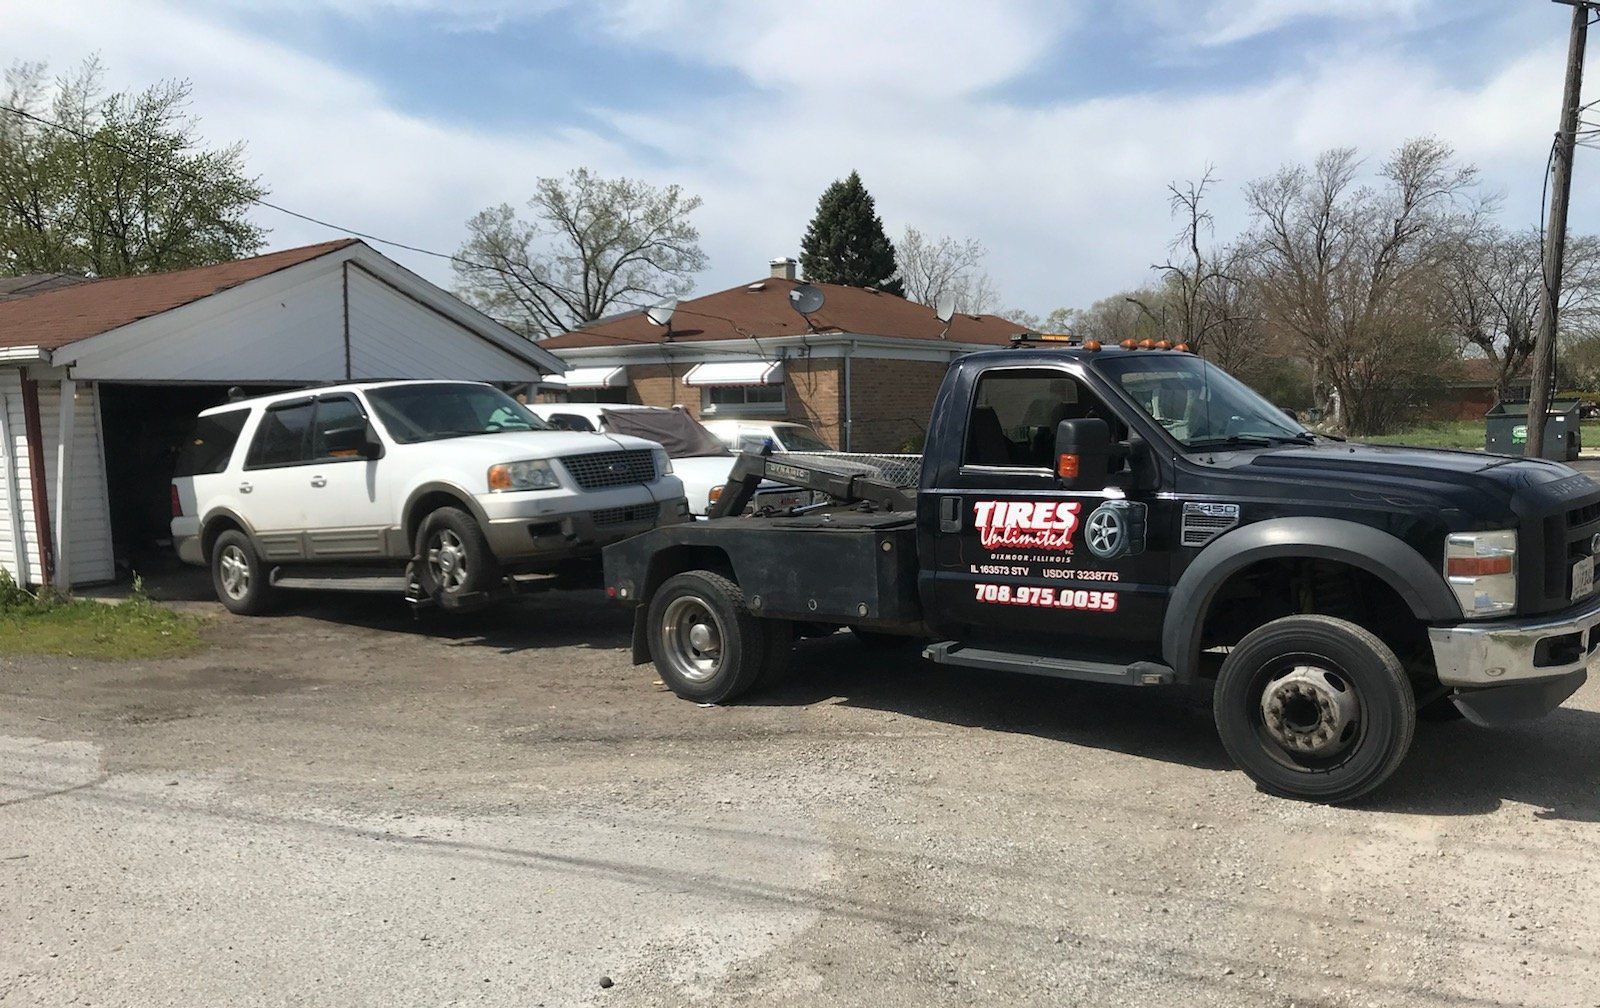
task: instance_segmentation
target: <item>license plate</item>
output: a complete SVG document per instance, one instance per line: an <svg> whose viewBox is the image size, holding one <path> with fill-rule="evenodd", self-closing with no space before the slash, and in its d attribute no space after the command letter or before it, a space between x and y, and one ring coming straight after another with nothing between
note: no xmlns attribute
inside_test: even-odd
<svg viewBox="0 0 1600 1008"><path fill-rule="evenodd" d="M1572 567L1572 584L1571 599L1575 601L1592 593L1594 589L1595 558L1590 556L1576 562Z"/></svg>

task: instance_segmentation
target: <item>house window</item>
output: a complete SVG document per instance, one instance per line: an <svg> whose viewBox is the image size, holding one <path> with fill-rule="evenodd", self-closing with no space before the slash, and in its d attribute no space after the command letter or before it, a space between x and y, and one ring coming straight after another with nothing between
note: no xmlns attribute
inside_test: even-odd
<svg viewBox="0 0 1600 1008"><path fill-rule="evenodd" d="M611 388L577 388L569 390L566 401L577 403L625 404L629 403L628 388L624 386Z"/></svg>
<svg viewBox="0 0 1600 1008"><path fill-rule="evenodd" d="M764 414L783 414L786 410L785 387L780 384L766 385L708 386L702 388L701 412L702 416L734 416Z"/></svg>

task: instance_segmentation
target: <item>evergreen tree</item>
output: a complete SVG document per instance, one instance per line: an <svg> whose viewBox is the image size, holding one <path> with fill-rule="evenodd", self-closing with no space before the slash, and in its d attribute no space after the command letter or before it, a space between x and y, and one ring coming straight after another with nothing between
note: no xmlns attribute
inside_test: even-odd
<svg viewBox="0 0 1600 1008"><path fill-rule="evenodd" d="M846 179L833 182L819 198L817 210L803 238L801 260L806 281L876 288L901 296L904 290L897 274L895 250L876 211L874 199L865 188L857 172L852 171Z"/></svg>

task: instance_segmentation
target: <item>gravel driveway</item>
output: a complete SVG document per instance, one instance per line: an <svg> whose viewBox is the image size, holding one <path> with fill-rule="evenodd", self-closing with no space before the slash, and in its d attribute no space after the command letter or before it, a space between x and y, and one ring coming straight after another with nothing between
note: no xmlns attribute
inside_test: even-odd
<svg viewBox="0 0 1600 1008"><path fill-rule="evenodd" d="M794 682L741 707L701 708L674 698L626 658L627 616L589 593L534 597L474 618L414 620L392 599L305 596L288 616L241 620L207 603L209 650L187 659L133 665L5 657L0 675L0 1005L957 1005L1600 1005L1600 685L1591 684L1548 720L1506 732L1426 723L1398 779L1361 807L1332 809L1267 798L1227 764L1202 695L1098 687L937 668L906 652L864 651L847 634L800 645Z"/></svg>

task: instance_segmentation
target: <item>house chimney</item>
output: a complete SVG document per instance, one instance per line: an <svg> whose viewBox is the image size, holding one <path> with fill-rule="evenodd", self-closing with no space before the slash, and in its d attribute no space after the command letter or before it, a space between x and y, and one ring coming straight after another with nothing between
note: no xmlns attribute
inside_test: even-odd
<svg viewBox="0 0 1600 1008"><path fill-rule="evenodd" d="M798 263L796 259L789 257L781 257L770 260L770 278L793 280L797 279L797 271Z"/></svg>

